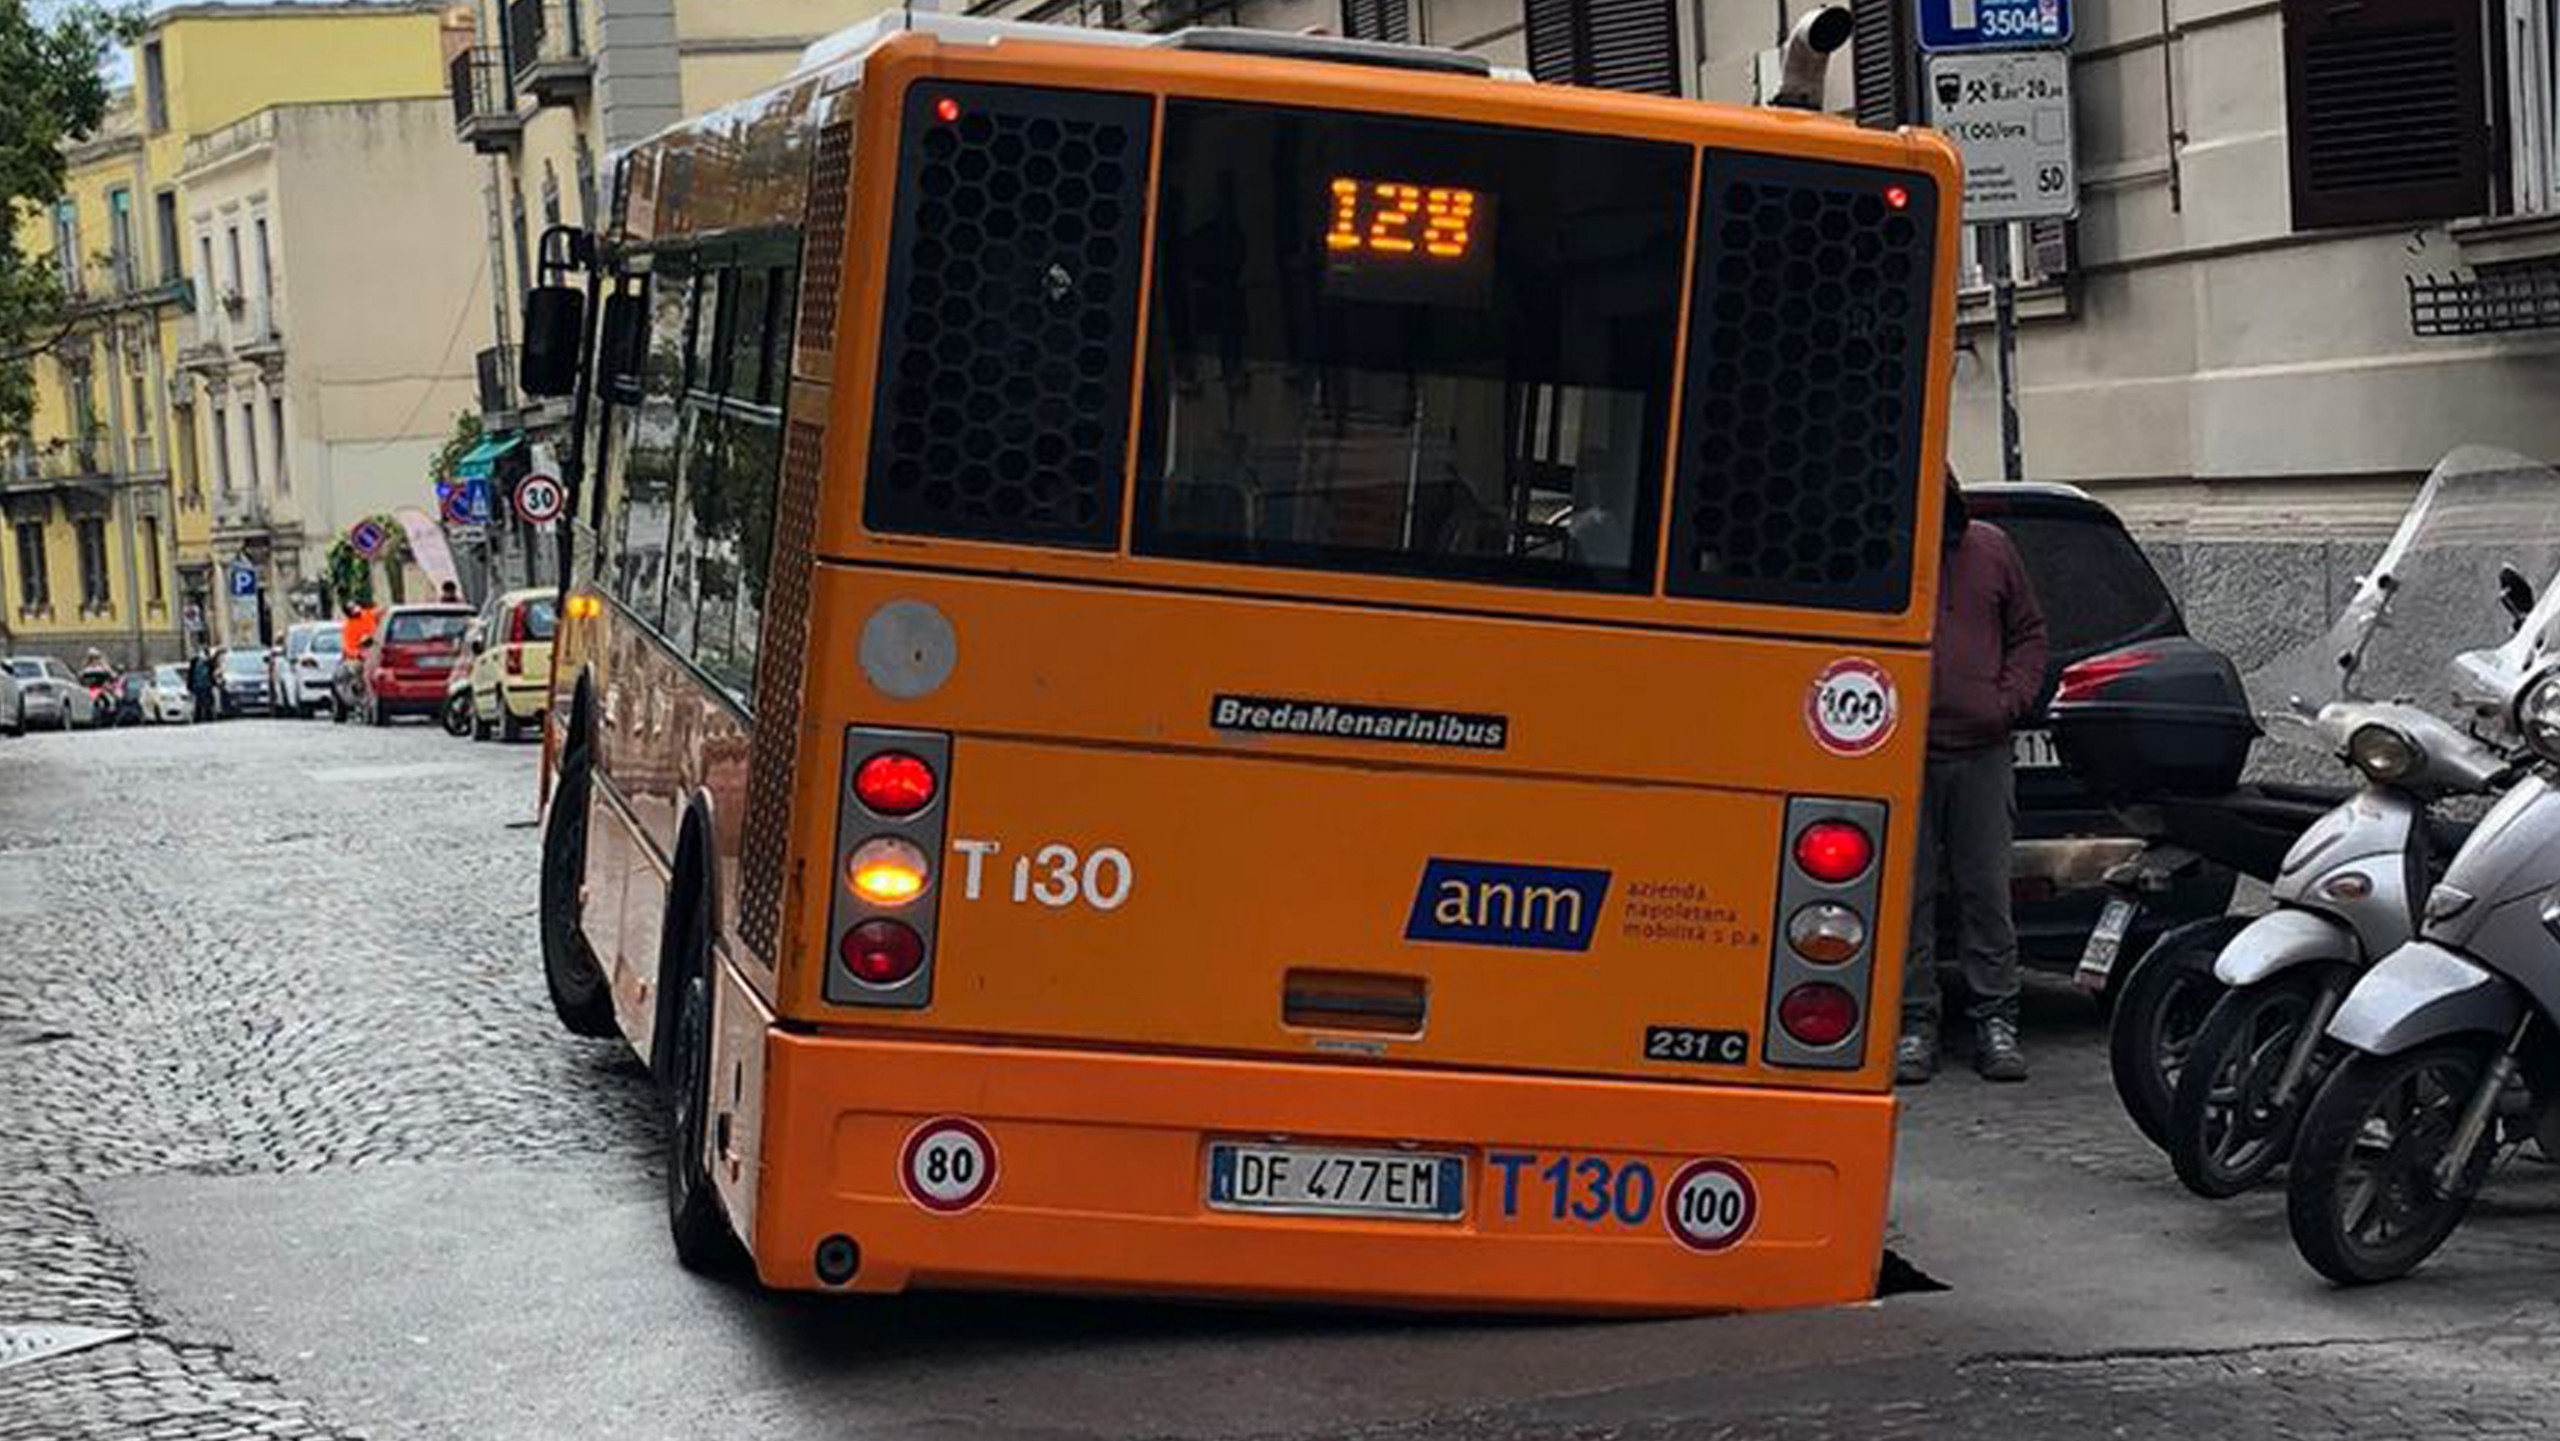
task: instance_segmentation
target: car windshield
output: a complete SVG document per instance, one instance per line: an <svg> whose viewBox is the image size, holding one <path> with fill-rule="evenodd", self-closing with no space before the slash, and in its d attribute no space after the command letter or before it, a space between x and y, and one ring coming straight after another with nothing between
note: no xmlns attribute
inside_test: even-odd
<svg viewBox="0 0 2560 1441"><path fill-rule="evenodd" d="M163 686L184 689L186 682L183 674L178 666L165 664L155 668L153 674L157 683Z"/></svg>
<svg viewBox="0 0 2560 1441"><path fill-rule="evenodd" d="M41 663L35 660L21 659L11 659L7 663L10 674L21 679L41 679L44 673Z"/></svg>
<svg viewBox="0 0 2560 1441"><path fill-rule="evenodd" d="M386 643L419 644L458 641L464 633L471 618L467 612L413 612L394 614L385 625L384 639Z"/></svg>
<svg viewBox="0 0 2560 1441"><path fill-rule="evenodd" d="M314 653L324 655L337 655L342 653L342 636L340 631L334 627L314 633L310 640L309 649Z"/></svg>
<svg viewBox="0 0 2560 1441"><path fill-rule="evenodd" d="M527 641L546 642L555 639L557 622L556 603L554 598L546 597L526 602L521 608L522 622L522 638Z"/></svg>
<svg viewBox="0 0 2560 1441"><path fill-rule="evenodd" d="M266 663L266 651L231 651L223 656L223 668L226 673L234 675L263 675Z"/></svg>

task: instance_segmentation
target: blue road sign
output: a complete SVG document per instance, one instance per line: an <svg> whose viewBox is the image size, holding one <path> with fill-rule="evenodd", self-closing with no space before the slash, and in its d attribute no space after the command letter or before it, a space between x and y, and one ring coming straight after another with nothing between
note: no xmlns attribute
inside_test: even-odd
<svg viewBox="0 0 2560 1441"><path fill-rule="evenodd" d="M466 497L464 505L466 524L489 525L493 519L494 507L493 488L488 477L470 477L466 481Z"/></svg>
<svg viewBox="0 0 2560 1441"><path fill-rule="evenodd" d="M2047 47L2067 44L2072 34L2071 0L1917 0L1921 49L1929 51L1945 51Z"/></svg>
<svg viewBox="0 0 2560 1441"><path fill-rule="evenodd" d="M259 589L257 572L251 565L235 563L229 567L229 593L236 597L246 597L255 595Z"/></svg>

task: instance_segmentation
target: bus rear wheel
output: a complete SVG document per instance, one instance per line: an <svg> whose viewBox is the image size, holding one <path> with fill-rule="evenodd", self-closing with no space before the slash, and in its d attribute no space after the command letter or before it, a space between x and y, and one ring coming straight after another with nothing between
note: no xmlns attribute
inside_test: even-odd
<svg viewBox="0 0 2560 1441"><path fill-rule="evenodd" d="M550 1001L562 1025L572 1034L593 1038L612 1038L618 1030L609 988L581 927L581 896L585 871L589 792L593 781L583 745L573 745L565 757L545 826L540 877L540 933L544 976Z"/></svg>
<svg viewBox="0 0 2560 1441"><path fill-rule="evenodd" d="M676 942L667 951L668 1023L658 1041L665 1051L663 1068L668 1121L665 1190L670 1236L680 1264L696 1274L723 1276L743 1270L746 1256L721 1207L702 1157L707 1146L712 1028L710 918L708 891L697 872L688 878L680 866L677 907L671 912Z"/></svg>

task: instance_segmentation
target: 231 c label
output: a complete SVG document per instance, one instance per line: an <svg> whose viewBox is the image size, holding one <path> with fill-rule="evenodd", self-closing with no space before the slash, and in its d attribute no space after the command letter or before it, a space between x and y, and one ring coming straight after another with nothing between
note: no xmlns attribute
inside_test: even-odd
<svg viewBox="0 0 2560 1441"><path fill-rule="evenodd" d="M1651 1026L1646 1029L1644 1052L1645 1059L1715 1065L1743 1065L1749 1061L1750 1037L1746 1031L1708 1029L1673 1026Z"/></svg>

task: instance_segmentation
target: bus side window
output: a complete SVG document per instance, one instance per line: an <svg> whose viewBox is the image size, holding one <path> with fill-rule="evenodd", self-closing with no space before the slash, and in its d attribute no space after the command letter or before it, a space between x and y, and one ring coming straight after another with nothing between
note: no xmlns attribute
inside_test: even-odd
<svg viewBox="0 0 2560 1441"><path fill-rule="evenodd" d="M782 448L783 386L796 303L795 269L788 266L757 266L726 277L720 291L724 308L716 329L720 346L713 365L723 385L715 407L700 409L696 443L687 450L684 515L700 604L693 649L696 662L745 706L751 703Z"/></svg>
<svg viewBox="0 0 2560 1441"><path fill-rule="evenodd" d="M654 628L663 625L670 531L678 466L688 321L695 287L686 273L667 265L664 256L653 279L650 334L643 371L643 398L630 414L613 524L611 589L633 613Z"/></svg>

